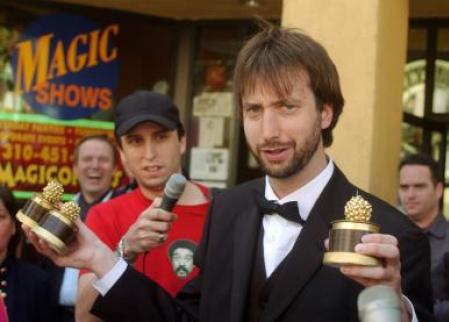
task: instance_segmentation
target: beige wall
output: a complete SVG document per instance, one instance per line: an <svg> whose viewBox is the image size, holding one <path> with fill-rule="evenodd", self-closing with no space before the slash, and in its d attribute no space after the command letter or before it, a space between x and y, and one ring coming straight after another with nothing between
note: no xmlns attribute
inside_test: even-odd
<svg viewBox="0 0 449 322"><path fill-rule="evenodd" d="M346 101L344 111L335 131L335 141L329 152L331 156L354 183L392 203L396 201L397 169L399 155L401 128L401 101L403 81L403 68L405 60L408 13L408 0L376 0L364 1L342 0L337 1L323 0L284 0L282 25L300 28L323 44L334 61L340 74L342 88Z"/></svg>

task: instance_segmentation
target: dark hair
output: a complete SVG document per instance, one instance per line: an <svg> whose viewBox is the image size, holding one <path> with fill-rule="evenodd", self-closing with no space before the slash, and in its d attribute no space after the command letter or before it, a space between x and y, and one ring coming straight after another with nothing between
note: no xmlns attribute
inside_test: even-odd
<svg viewBox="0 0 449 322"><path fill-rule="evenodd" d="M310 86L314 94L318 109L322 110L324 104L329 104L333 110L333 118L330 126L322 131L323 143L325 147L331 146L333 139L332 132L343 109L344 101L341 91L337 69L324 48L315 40L296 29L278 27L263 21L258 24L261 30L247 42L238 54L234 75L234 97L241 116L242 112L241 99L244 93L253 90L260 79L283 96L289 93L294 82L293 79L302 71L306 72L310 79Z"/></svg>
<svg viewBox="0 0 449 322"><path fill-rule="evenodd" d="M21 236L21 231L19 228L19 223L17 219L16 220L17 205L16 201L11 191L4 185L0 183L0 199L3 203L13 222L15 226L16 232L12 237L8 245L8 254L15 255L18 246L20 242Z"/></svg>
<svg viewBox="0 0 449 322"><path fill-rule="evenodd" d="M441 169L438 163L429 155L421 153L417 154L407 155L400 163L399 168L400 171L403 167L407 165L420 165L425 166L429 169L431 174L431 178L435 186L438 183L443 181Z"/></svg>
<svg viewBox="0 0 449 322"><path fill-rule="evenodd" d="M196 245L191 241L190 240L180 239L181 240L177 240L171 244L168 251L170 259L171 257L172 259L174 251L179 248L184 248L188 249L194 253L196 249Z"/></svg>
<svg viewBox="0 0 449 322"><path fill-rule="evenodd" d="M91 135L83 137L77 142L74 150L73 159L74 164L78 164L79 152L80 148L82 144L88 141L92 140L96 140L101 141L105 143L110 147L112 156L112 160L114 165L116 164L116 150L114 145L107 136L108 135L99 134L101 135Z"/></svg>

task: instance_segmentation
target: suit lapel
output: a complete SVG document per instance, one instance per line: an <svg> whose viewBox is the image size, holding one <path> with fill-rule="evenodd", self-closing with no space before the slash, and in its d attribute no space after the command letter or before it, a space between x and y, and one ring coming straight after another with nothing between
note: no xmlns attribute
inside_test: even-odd
<svg viewBox="0 0 449 322"><path fill-rule="evenodd" d="M233 242L234 255L233 262L233 272L230 320L232 322L238 322L243 321L249 285L250 285L253 262L257 241L257 237L261 222L261 216L258 207L254 201L251 199L246 204L244 209L239 211L235 224L236 226L234 231ZM253 185L248 194L250 199L257 193L263 194L265 185L263 179L259 180Z"/></svg>
<svg viewBox="0 0 449 322"><path fill-rule="evenodd" d="M285 259L280 273L276 282L269 300L265 309L265 313L262 319L263 322L274 321L285 310L295 297L302 290L313 275L322 265L322 261L324 254L324 239L328 237L329 226L330 222L343 217L344 205L353 192L351 187L341 172L336 167L334 173L329 182L318 199L310 214L307 222L301 232L292 250Z"/></svg>

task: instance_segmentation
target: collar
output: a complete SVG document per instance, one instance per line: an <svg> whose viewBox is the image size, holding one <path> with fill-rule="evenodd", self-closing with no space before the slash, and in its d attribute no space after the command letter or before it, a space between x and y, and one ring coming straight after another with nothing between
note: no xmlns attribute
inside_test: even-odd
<svg viewBox="0 0 449 322"><path fill-rule="evenodd" d="M112 198L113 194L113 189L109 189L99 198L91 203L88 203L81 192L79 192L74 196L73 200L78 204L84 203L85 204L91 206L101 202L107 201Z"/></svg>
<svg viewBox="0 0 449 322"><path fill-rule="evenodd" d="M449 226L449 224L446 220L443 214L439 214L435 219L431 225L427 228L425 230L427 233L437 238L442 239L444 238L446 234L447 226Z"/></svg>
<svg viewBox="0 0 449 322"><path fill-rule="evenodd" d="M137 186L137 188L132 191L131 192L131 193L135 193L137 197L142 203L147 204L152 204L153 200L146 197L143 193L140 187L141 186Z"/></svg>
<svg viewBox="0 0 449 322"><path fill-rule="evenodd" d="M291 201L298 201L298 206L299 212L304 220L307 220L308 216L316 201L327 184L332 176L334 172L335 167L333 161L329 159L327 166L314 178L305 185L281 199L276 196L270 184L268 176L265 176L265 198L268 200L273 200L277 201L281 204Z"/></svg>

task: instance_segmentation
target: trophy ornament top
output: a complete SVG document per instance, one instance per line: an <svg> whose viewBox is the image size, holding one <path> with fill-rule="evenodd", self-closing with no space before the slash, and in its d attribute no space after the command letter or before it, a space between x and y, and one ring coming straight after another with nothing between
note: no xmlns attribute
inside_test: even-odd
<svg viewBox="0 0 449 322"><path fill-rule="evenodd" d="M60 208L60 213L65 217L71 221L74 222L79 216L80 212L80 208L75 202L71 201L64 203Z"/></svg>
<svg viewBox="0 0 449 322"><path fill-rule="evenodd" d="M57 204L61 199L62 195L64 191L62 186L59 182L55 180L52 180L44 187L42 195L43 199L44 199L52 204Z"/></svg>
<svg viewBox="0 0 449 322"><path fill-rule="evenodd" d="M361 196L358 193L357 196L352 197L345 205L344 212L345 220L355 222L360 222L367 223L370 221L372 214L372 205Z"/></svg>

